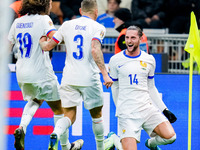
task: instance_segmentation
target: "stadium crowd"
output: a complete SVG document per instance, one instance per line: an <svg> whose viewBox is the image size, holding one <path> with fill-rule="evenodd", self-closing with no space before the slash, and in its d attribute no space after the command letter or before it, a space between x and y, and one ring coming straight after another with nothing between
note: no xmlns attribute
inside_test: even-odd
<svg viewBox="0 0 200 150"><path fill-rule="evenodd" d="M200 28L200 0L176 0L178 1L170 0L157 0L156 2L153 0L97 0L98 8L99 12L99 16L97 19L98 22L102 24L107 28L114 27L113 18L114 20L114 13L117 9L122 8L127 8L131 11L132 15L132 20L134 24L139 25L143 28L168 28L170 33L175 33L180 34L189 32L190 20L190 14L193 10L197 19L198 27ZM53 0L51 12L50 16L53 21L55 25L61 25L64 21L69 20L80 17L79 9L81 4L82 0ZM15 9L16 6L11 6Z"/></svg>

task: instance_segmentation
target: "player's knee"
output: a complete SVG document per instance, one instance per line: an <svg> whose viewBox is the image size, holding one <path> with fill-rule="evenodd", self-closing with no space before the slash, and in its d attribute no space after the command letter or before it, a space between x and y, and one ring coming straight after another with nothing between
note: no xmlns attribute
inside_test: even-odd
<svg viewBox="0 0 200 150"><path fill-rule="evenodd" d="M167 139L165 139L166 144L172 144L176 139L176 134L174 134L171 138Z"/></svg>

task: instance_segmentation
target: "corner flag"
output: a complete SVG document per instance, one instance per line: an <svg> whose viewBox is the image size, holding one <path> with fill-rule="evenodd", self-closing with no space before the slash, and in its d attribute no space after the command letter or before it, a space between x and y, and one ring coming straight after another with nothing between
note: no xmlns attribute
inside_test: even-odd
<svg viewBox="0 0 200 150"><path fill-rule="evenodd" d="M189 82L189 98L188 115L188 150L191 150L191 146L192 130L192 85L193 67L193 56L199 68L200 66L200 38L198 29L196 21L196 16L195 18L194 12L191 12L191 21L189 35L188 39L185 46L185 52L186 50L189 54L190 52L190 65Z"/></svg>
<svg viewBox="0 0 200 150"><path fill-rule="evenodd" d="M187 42L185 46L185 51L186 51L192 55L190 56L193 56L195 60L196 61L199 68L200 68L200 37L199 32L196 21L196 16L195 18L194 12L191 12L191 21L189 35ZM199 71L200 73L200 70Z"/></svg>

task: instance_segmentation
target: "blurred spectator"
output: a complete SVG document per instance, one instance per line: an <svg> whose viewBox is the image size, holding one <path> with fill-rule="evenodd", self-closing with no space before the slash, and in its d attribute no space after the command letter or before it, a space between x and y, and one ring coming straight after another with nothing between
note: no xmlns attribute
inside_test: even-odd
<svg viewBox="0 0 200 150"><path fill-rule="evenodd" d="M120 5L121 8L129 8L127 9L131 10L131 4L132 0L122 0L121 4Z"/></svg>
<svg viewBox="0 0 200 150"><path fill-rule="evenodd" d="M55 13L51 12L50 12L49 16L52 20L55 26L56 25L61 25L61 23L58 17Z"/></svg>
<svg viewBox="0 0 200 150"><path fill-rule="evenodd" d="M114 16L115 29L119 32L121 33L119 35L116 42L115 43L115 54L118 53L123 50L127 48L125 42L125 36L127 28L132 25L135 25L141 28L139 25L132 21L132 15L129 9L125 8L121 8L117 10L114 15L115 17ZM145 34L143 32L142 40L140 44L140 49L147 52L148 54L149 50L147 40L147 38Z"/></svg>
<svg viewBox="0 0 200 150"><path fill-rule="evenodd" d="M12 4L11 3L9 7L12 9L14 15L13 22L14 20L15 19L17 18L20 17L19 11L21 7L22 2L20 1L22 0L16 0L18 1L14 1ZM60 23L60 22L57 15L53 12L51 11L50 15L49 15L55 25L59 25Z"/></svg>
<svg viewBox="0 0 200 150"><path fill-rule="evenodd" d="M97 0L98 11L98 15L102 15L101 14L105 13L105 12L107 8L107 0Z"/></svg>
<svg viewBox="0 0 200 150"><path fill-rule="evenodd" d="M194 11L198 19L196 20L199 20L200 10L200 6L198 6L200 2L199 0L175 0L177 1L172 0L168 0L166 6L167 7L166 12L167 18L166 22L169 28L169 33L173 33L177 34L184 33L189 33L190 23L190 17L191 11Z"/></svg>
<svg viewBox="0 0 200 150"><path fill-rule="evenodd" d="M105 13L105 12L107 9L107 0L97 0L98 8L98 15L100 15L104 13ZM129 8L127 9L131 10L131 1L133 0L121 0L120 7L121 8Z"/></svg>
<svg viewBox="0 0 200 150"><path fill-rule="evenodd" d="M81 16L80 15L79 9L81 6L81 4L82 0L61 0L61 4L60 7L63 13L63 21L74 19Z"/></svg>
<svg viewBox="0 0 200 150"><path fill-rule="evenodd" d="M21 0L18 1L14 1L12 4L11 3L9 7L10 7L14 15L13 14L14 18L13 16L13 22L15 18L16 20L16 18L20 17L19 11L21 6Z"/></svg>
<svg viewBox="0 0 200 150"><path fill-rule="evenodd" d="M164 25L165 14L164 10L165 6L164 0L132 0L131 10L132 12L133 20L137 22L137 24L139 24L144 28L162 28L166 27ZM171 11L171 8L170 9Z"/></svg>
<svg viewBox="0 0 200 150"><path fill-rule="evenodd" d="M114 17L114 15L115 11L119 9L119 6L121 2L121 0L107 0L107 8L106 13L99 15L96 21L103 25L107 28L114 28L115 25L113 21Z"/></svg>
<svg viewBox="0 0 200 150"><path fill-rule="evenodd" d="M63 13L60 7L61 1L62 0L52 0L52 7L51 12L53 12L57 17L58 15L58 18L61 25L63 22Z"/></svg>
<svg viewBox="0 0 200 150"><path fill-rule="evenodd" d="M197 20L199 30L200 28L200 0L196 0L194 13L195 13Z"/></svg>

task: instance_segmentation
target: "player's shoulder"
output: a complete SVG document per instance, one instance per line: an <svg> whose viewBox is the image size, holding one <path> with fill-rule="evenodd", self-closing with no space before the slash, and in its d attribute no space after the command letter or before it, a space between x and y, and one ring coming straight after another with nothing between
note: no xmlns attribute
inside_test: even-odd
<svg viewBox="0 0 200 150"><path fill-rule="evenodd" d="M141 57L142 61L152 64L155 64L155 60L154 56L143 51L141 51Z"/></svg>
<svg viewBox="0 0 200 150"><path fill-rule="evenodd" d="M143 51L141 51L141 56L145 58L150 60L154 60L154 59L153 55L147 53Z"/></svg>
<svg viewBox="0 0 200 150"><path fill-rule="evenodd" d="M123 52L125 51L122 51L118 53L113 55L110 59L110 62L119 62L122 58Z"/></svg>
<svg viewBox="0 0 200 150"><path fill-rule="evenodd" d="M103 29L106 30L106 29L103 25L98 22L94 20L92 20L92 21L95 26L93 26L99 29Z"/></svg>

